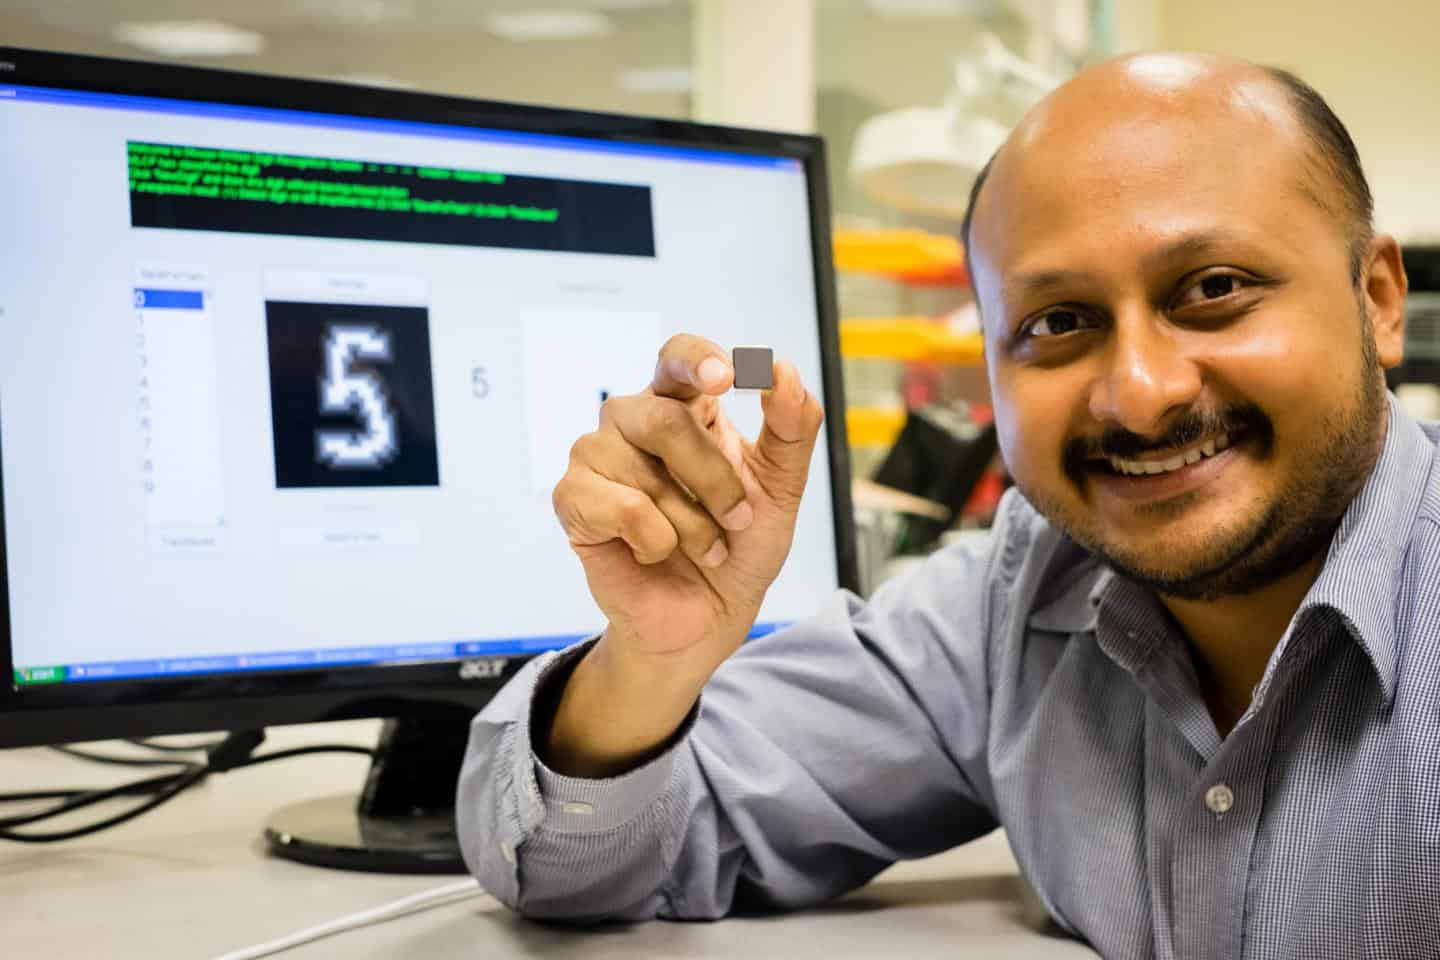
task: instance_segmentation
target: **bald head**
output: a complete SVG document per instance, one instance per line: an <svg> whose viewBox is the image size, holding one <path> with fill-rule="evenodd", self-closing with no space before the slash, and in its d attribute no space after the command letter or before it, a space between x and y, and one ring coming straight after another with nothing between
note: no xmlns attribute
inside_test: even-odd
<svg viewBox="0 0 1440 960"><path fill-rule="evenodd" d="M1351 252L1351 275L1358 283L1361 260L1372 236L1373 200L1351 135L1316 90L1286 70L1205 54L1152 53L1114 59L1082 72L1033 108L975 180L962 229L967 265L973 273L972 241L986 185L1028 165L1084 163L1087 152L1112 165L1110 172L1117 185L1125 183L1126 169L1114 169L1114 155L1099 157L1104 149L1086 149L1105 136L1134 137L1140 149L1129 160L1144 166L1143 146L1156 144L1153 132L1167 126L1209 130L1214 151L1279 145L1290 150L1289 175L1280 187L1295 190L1324 211L1344 233ZM1205 156L1191 156L1195 162L1206 162Z"/></svg>
<svg viewBox="0 0 1440 960"><path fill-rule="evenodd" d="M1172 613L1230 597L1248 597L1323 560L1331 535L1379 456L1388 423L1384 371L1402 360L1406 282L1398 244L1383 234L1357 245L1369 228L1369 200L1350 139L1319 98L1285 74L1215 56L1147 55L1108 62L1076 77L1033 108L996 154L970 211L967 251L985 333L985 360L1001 454L1017 488L1041 515L1116 571L1165 597Z"/></svg>

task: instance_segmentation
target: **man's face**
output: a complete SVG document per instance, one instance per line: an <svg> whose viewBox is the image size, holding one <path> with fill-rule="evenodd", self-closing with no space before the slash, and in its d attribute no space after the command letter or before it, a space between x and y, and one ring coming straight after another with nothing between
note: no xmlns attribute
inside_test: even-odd
<svg viewBox="0 0 1440 960"><path fill-rule="evenodd" d="M1017 484L1043 514L1122 571L1168 595L1197 600L1249 592L1302 565L1322 548L1373 464L1383 434L1385 395L1362 296L1352 282L1347 235L1339 220L1305 192L1316 188L1299 135L1253 104L1259 87L1186 101L1093 96L1078 108L1064 95L1014 138L985 186L971 238L1003 457Z"/></svg>

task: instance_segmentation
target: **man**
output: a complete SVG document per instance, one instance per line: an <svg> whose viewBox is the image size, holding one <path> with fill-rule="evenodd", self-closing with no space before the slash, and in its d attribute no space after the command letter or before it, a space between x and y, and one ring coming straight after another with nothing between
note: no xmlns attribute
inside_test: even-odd
<svg viewBox="0 0 1440 960"><path fill-rule="evenodd" d="M1022 870L1056 921L1110 957L1440 957L1440 425L1417 425L1388 396L1381 371L1400 362L1406 281L1395 240L1372 234L1370 196L1349 136L1312 89L1280 72L1206 56L1146 55L1102 64L1055 91L1016 128L975 190L966 232L1003 455L1019 490L1004 500L988 547L946 549L866 603L840 595L813 620L740 648L766 589L783 564L821 412L790 366L778 363L759 438L742 440L715 405L732 376L715 344L682 336L665 345L651 390L607 404L600 429L577 442L554 504L609 625L599 640L529 666L476 721L459 800L466 857L482 883L505 902L537 917L717 917L740 905L799 907L856 887L894 860L934 853L1003 825Z"/></svg>

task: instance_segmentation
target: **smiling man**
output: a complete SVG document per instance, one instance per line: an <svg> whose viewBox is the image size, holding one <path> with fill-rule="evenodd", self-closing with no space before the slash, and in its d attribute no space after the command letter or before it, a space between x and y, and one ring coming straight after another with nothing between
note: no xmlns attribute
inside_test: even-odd
<svg viewBox="0 0 1440 960"><path fill-rule="evenodd" d="M977 187L968 231L977 290L987 321L987 355L1007 463L1021 490L1042 515L1127 577L1156 591L1195 649L1198 678L1221 733L1228 733L1248 705L1265 664L1319 570L1339 520L1373 469L1386 432L1387 399L1381 370L1401 360L1405 279L1395 241L1372 235L1370 196L1351 139L1315 94L1287 74L1205 58L1151 56L1097 70L1060 91L1029 117Z"/></svg>
<svg viewBox="0 0 1440 960"><path fill-rule="evenodd" d="M1406 283L1396 242L1371 230L1371 200L1353 143L1318 95L1288 74L1217 58L1153 54L1104 63L1057 90L1023 120L977 182L965 228L1003 452L1014 481L986 546L947 548L867 602L842 594L813 619L743 648L741 643L786 555L821 411L788 364L777 364L759 438L740 438L714 401L733 379L720 347L692 336L666 343L650 390L608 403L599 430L577 441L554 505L610 625L598 639L530 665L475 722L458 808L467 859L488 890L525 913L574 919L720 916L740 905L809 905L859 885L894 860L937 852L1003 825L1023 871L1055 920L1108 957L1421 957L1440 953L1440 426L1415 423L1386 392L1382 369L1400 361Z"/></svg>

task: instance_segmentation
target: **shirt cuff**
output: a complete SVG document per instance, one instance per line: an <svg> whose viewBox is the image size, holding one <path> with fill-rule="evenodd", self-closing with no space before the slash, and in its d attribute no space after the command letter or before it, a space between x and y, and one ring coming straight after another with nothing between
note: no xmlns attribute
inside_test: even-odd
<svg viewBox="0 0 1440 960"><path fill-rule="evenodd" d="M531 742L531 762L544 809L543 828L548 831L573 834L599 833L622 826L651 808L665 793L675 773L676 753L698 718L698 702L661 753L641 766L615 777L600 779L574 777L555 772L546 766ZM589 649L593 641L564 654L546 668L536 680L534 702L557 702L559 697L547 696L546 684L568 678L574 663Z"/></svg>

